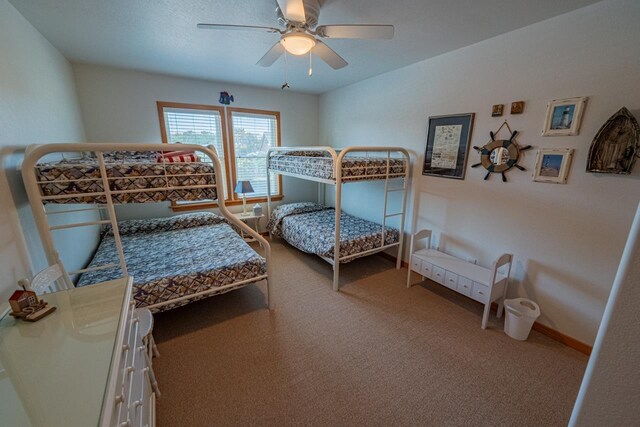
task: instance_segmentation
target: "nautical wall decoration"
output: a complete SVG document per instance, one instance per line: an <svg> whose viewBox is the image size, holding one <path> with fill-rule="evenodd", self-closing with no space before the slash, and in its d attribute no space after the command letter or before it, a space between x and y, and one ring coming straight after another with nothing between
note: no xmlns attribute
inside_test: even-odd
<svg viewBox="0 0 640 427"><path fill-rule="evenodd" d="M519 131L512 131L506 121L494 132L490 132L491 141L483 147L472 147L481 154L481 162L471 166L474 167L482 166L488 171L483 180L486 180L490 177L491 173L501 173L503 183L507 181L505 173L514 167L524 172L526 169L518 164L521 152L531 149L531 145L520 148L515 139ZM509 139L496 139L496 136L504 127L509 131L510 135Z"/></svg>
<svg viewBox="0 0 640 427"><path fill-rule="evenodd" d="M596 134L590 148L587 165L587 172L601 173L630 174L636 161L636 157L640 156L640 126L637 120L626 107L622 107L619 111L609 118Z"/></svg>
<svg viewBox="0 0 640 427"><path fill-rule="evenodd" d="M234 102L234 97L227 92L225 91L221 92L220 93L219 103L225 105L230 105L231 102Z"/></svg>
<svg viewBox="0 0 640 427"><path fill-rule="evenodd" d="M578 135L582 117L586 103L588 97L578 97L574 98L562 99L550 101L547 105L547 109L544 128L541 136L571 136Z"/></svg>
<svg viewBox="0 0 640 427"><path fill-rule="evenodd" d="M533 178L534 181L538 182L566 184L570 166L574 150L569 148L565 149L556 149L542 148L538 152Z"/></svg>

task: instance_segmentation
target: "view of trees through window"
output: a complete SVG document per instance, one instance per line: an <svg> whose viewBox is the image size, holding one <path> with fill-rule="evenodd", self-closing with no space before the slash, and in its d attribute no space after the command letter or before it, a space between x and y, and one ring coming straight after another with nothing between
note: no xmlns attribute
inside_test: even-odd
<svg viewBox="0 0 640 427"><path fill-rule="evenodd" d="M225 199L229 200L233 199L233 189L239 180L250 180L255 193L247 193L247 197L263 197L267 195L266 170L266 155L269 148L279 145L279 114L275 112L263 112L256 110L249 112L229 109L228 121L230 125L229 139L229 147L225 146L225 131L222 118L223 109L219 107L194 106L188 107L162 106L162 111L167 143L177 143L205 145L214 145L219 156L225 177L231 176L230 186L232 194L228 194L228 188L225 184ZM280 193L278 180L272 178L271 194L275 195ZM235 176L226 173L227 169L235 172ZM234 157L230 158L229 153L233 153ZM236 163L229 164L229 160Z"/></svg>
<svg viewBox="0 0 640 427"><path fill-rule="evenodd" d="M277 117L274 115L252 114L232 112L233 143L236 166L236 174L237 180L249 180L255 192L252 196L266 196L267 192L266 173L266 155L269 148L277 146ZM272 180L271 194L278 194L277 180Z"/></svg>

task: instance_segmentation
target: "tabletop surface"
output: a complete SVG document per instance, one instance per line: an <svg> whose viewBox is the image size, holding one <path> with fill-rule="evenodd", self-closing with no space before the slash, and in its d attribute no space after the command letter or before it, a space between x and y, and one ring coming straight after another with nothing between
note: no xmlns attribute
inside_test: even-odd
<svg viewBox="0 0 640 427"><path fill-rule="evenodd" d="M99 284L42 295L42 299L57 307L56 311L34 323L12 318L8 313L0 322L0 424L10 426L87 426L99 424L103 402L124 301L128 287L128 278L123 278Z"/></svg>

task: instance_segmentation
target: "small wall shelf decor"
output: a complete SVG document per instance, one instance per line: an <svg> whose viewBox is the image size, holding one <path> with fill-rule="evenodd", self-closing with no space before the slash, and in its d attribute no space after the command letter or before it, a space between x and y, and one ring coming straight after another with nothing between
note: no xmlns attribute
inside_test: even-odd
<svg viewBox="0 0 640 427"><path fill-rule="evenodd" d="M502 177L502 182L507 182L505 172L515 167L522 171L527 169L517 164L520 158L520 153L532 148L530 145L520 148L515 140L519 131L512 131L507 122L505 121L496 132L490 132L491 141L483 147L472 147L481 154L481 162L471 166L474 167L482 166L488 171L483 180L487 180L492 173L500 173ZM496 139L496 135L505 127L510 132L510 139Z"/></svg>
<svg viewBox="0 0 640 427"><path fill-rule="evenodd" d="M587 97L577 97L573 98L561 99L550 101L547 105L547 109L544 128L541 136L574 136L579 134L580 125L587 99Z"/></svg>
<svg viewBox="0 0 640 427"><path fill-rule="evenodd" d="M524 110L525 102L523 101L515 101L517 102L512 102L511 107L510 114L514 115L518 114L522 114Z"/></svg>
<svg viewBox="0 0 640 427"><path fill-rule="evenodd" d="M505 104L497 104L492 106L492 112L491 116L494 117L499 117L503 115L504 105Z"/></svg>
<svg viewBox="0 0 640 427"><path fill-rule="evenodd" d="M587 165L587 172L602 173L630 174L637 158L640 154L640 124L626 107L622 107L619 111L609 118L596 134L590 148Z"/></svg>
<svg viewBox="0 0 640 427"><path fill-rule="evenodd" d="M539 149L537 156L536 165L534 173L534 181L539 182L566 184L567 178L573 155L573 149Z"/></svg>
<svg viewBox="0 0 640 427"><path fill-rule="evenodd" d="M469 145L473 125L474 113L443 116L435 116L429 117L425 157L422 174L459 179L464 179Z"/></svg>

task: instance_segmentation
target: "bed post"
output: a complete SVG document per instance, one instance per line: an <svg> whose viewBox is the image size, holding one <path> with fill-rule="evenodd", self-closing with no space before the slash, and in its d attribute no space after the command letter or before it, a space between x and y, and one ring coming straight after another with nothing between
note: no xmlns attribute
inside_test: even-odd
<svg viewBox="0 0 640 427"><path fill-rule="evenodd" d="M335 227L334 250L333 279L333 291L339 291L339 278L340 256L340 233L341 211L341 195L342 173L342 164L343 152L338 157L337 161L334 161L335 185L335 199L334 203L335 207Z"/></svg>
<svg viewBox="0 0 640 427"><path fill-rule="evenodd" d="M270 182L271 174L269 170L270 162L270 157L271 149L269 149L266 156L266 166L267 188L267 222L269 222L271 218L271 189ZM268 230L270 239L272 238L272 234L270 230Z"/></svg>
<svg viewBox="0 0 640 427"><path fill-rule="evenodd" d="M43 154L39 154L40 152L47 153L45 148L38 150L41 146L29 146L26 150L21 170L26 190L40 238L44 249L45 255L50 266L57 264L62 268L63 275L57 282L60 290L71 289L75 287L68 274L62 262L56 249L46 215L46 211L38 185L35 171L36 163ZM33 154L34 150L38 153Z"/></svg>
<svg viewBox="0 0 640 427"><path fill-rule="evenodd" d="M266 300L269 310L273 310L274 306L270 281L272 272L271 261L271 248L269 242L261 235L250 227L245 223L241 221L229 211L224 202L224 197L220 198L219 196L224 194L224 190L222 180L216 179L216 184L218 199L218 209L223 216L228 219L231 224L234 225L247 234L252 237L260 244L264 251L264 257L266 261L267 270L266 287ZM199 150L209 156L213 165L215 176L218 177L223 176L221 172L221 165L214 146L210 145L205 147L198 147ZM268 186L268 200L270 200L270 189Z"/></svg>
<svg viewBox="0 0 640 427"><path fill-rule="evenodd" d="M405 174L403 186L404 186L402 206L402 213L399 233L399 242L396 265L397 270L398 269L402 268L403 246L404 240L406 212L407 199L409 187L409 180L411 172L411 167L409 153L405 150L401 151L405 157L406 164L405 169Z"/></svg>

